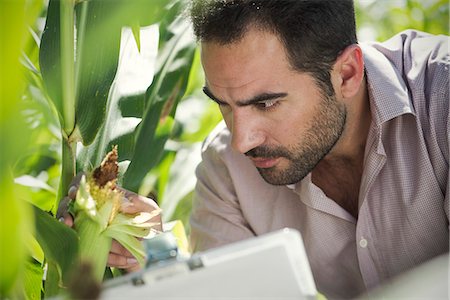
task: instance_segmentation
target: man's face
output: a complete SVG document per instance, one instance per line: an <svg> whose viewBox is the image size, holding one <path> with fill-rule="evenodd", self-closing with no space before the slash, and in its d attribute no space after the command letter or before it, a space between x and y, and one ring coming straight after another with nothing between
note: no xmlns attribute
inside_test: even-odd
<svg viewBox="0 0 450 300"><path fill-rule="evenodd" d="M216 43L202 43L202 62L206 79L205 93L218 103L224 119L232 135L232 148L246 155L251 159L263 178L269 183L277 185L293 184L305 177L332 148L341 135L345 124L346 114L345 106L334 97L325 96L319 88L311 75L292 70L282 44L275 35L252 28L240 41L224 46Z"/></svg>

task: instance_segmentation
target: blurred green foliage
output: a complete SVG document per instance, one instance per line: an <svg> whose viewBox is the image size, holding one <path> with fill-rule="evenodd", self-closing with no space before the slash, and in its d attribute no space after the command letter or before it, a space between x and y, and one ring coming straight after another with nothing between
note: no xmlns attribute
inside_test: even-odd
<svg viewBox="0 0 450 300"><path fill-rule="evenodd" d="M448 0L360 0L355 2L356 21L358 30L358 38L363 41L370 40L384 41L397 33L407 29L414 29L435 34L449 34L449 7L450 5Z"/></svg>

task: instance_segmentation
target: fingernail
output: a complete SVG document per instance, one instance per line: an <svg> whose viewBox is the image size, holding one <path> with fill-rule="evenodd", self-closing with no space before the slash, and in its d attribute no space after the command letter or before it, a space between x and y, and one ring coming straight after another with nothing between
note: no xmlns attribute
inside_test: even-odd
<svg viewBox="0 0 450 300"><path fill-rule="evenodd" d="M76 197L77 189L75 186L71 186L68 191L68 196L73 199Z"/></svg>
<svg viewBox="0 0 450 300"><path fill-rule="evenodd" d="M129 200L125 200L128 202L122 202L121 207L121 209L125 209L133 206L135 205L133 203L128 201Z"/></svg>
<svg viewBox="0 0 450 300"><path fill-rule="evenodd" d="M138 261L134 258L127 258L127 264L130 265L134 265L138 263Z"/></svg>

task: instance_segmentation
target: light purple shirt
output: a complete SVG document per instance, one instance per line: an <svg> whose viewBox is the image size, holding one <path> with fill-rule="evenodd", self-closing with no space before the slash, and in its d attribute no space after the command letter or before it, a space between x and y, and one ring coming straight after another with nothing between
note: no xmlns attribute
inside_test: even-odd
<svg viewBox="0 0 450 300"><path fill-rule="evenodd" d="M361 44L364 55L372 117L372 122L367 141L359 199L359 215L357 219L325 195L321 189L313 184L309 175L294 186L273 186L263 180L250 160L230 148L230 133L222 122L205 141L202 151L203 160L197 169L198 184L191 219L191 246L197 251L215 247L286 227L295 228L301 232L318 290L330 298L347 298L356 296L392 277L449 250L449 145L450 141L449 94L449 38L445 36L434 36L415 31L405 31L382 43Z"/></svg>

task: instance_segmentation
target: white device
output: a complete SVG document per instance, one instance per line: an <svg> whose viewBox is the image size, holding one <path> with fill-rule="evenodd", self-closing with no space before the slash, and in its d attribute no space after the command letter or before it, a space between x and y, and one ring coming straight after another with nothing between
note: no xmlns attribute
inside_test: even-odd
<svg viewBox="0 0 450 300"><path fill-rule="evenodd" d="M279 300L288 299L316 299L317 292L300 233L292 229L281 230L206 251L193 254L190 258L182 259L174 259L151 266L142 271L107 281L102 290L101 299L236 299L275 299Z"/></svg>

